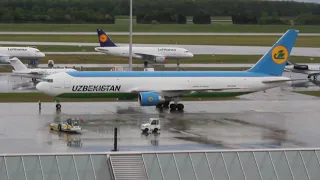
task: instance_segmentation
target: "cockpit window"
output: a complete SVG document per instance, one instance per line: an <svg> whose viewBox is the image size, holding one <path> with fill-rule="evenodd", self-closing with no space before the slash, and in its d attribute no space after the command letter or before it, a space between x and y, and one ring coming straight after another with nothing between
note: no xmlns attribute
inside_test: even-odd
<svg viewBox="0 0 320 180"><path fill-rule="evenodd" d="M38 53L41 51L37 50L34 52Z"/></svg>
<svg viewBox="0 0 320 180"><path fill-rule="evenodd" d="M188 51L185 51L185 53L188 53Z"/></svg>

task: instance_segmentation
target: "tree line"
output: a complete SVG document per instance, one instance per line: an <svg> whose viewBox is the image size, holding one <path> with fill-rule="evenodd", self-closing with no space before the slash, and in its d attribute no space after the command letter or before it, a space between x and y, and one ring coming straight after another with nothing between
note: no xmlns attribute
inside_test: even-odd
<svg viewBox="0 0 320 180"><path fill-rule="evenodd" d="M320 13L320 4L288 1L265 1L243 0L173 0L155 0L151 1L147 0L133 0L133 15L137 16L137 23L177 23L184 24L186 21L186 16L193 16L193 22L197 24L201 23L204 24L209 23L210 16L232 16L233 23L245 23L268 24L272 23L285 24L289 22L277 18L284 16L297 17L297 23L304 24L317 24ZM115 15L129 15L129 0L34 0L2 0L0 3L0 23L26 23L30 22L43 23L115 23Z"/></svg>

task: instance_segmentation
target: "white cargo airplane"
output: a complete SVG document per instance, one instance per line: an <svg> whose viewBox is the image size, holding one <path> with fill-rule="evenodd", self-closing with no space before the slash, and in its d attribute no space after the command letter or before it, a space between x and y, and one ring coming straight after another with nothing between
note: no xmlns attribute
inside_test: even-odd
<svg viewBox="0 0 320 180"><path fill-rule="evenodd" d="M318 75L320 75L320 66L318 65L313 65L299 64L293 63L288 61L287 63L287 67L286 65L285 70L290 72L297 73L307 74L309 79L313 77L313 80L316 80Z"/></svg>
<svg viewBox="0 0 320 180"><path fill-rule="evenodd" d="M143 59L145 67L148 65L148 61L154 63L166 63L166 59L175 59L177 60L177 64L179 67L179 60L182 59L192 58L194 55L186 49L182 48L172 47L134 47L133 45L132 50L132 58L139 59ZM124 57L129 57L129 46L122 46L122 47L115 45L109 36L101 29L97 29L98 38L99 38L100 47L96 47L95 50L96 51L104 53L108 55Z"/></svg>
<svg viewBox="0 0 320 180"><path fill-rule="evenodd" d="M5 65L9 65L7 61L9 59L13 57L22 58L28 59L30 61L29 64L37 64L38 59L45 57L45 54L38 49L37 48L29 47L0 47L0 64Z"/></svg>
<svg viewBox="0 0 320 180"><path fill-rule="evenodd" d="M156 106L157 108L170 107L171 110L184 110L184 105L179 102L181 97L217 97L236 96L265 90L283 85L287 82L292 81L290 78L282 76L285 66L295 42L298 34L297 30L288 30L271 48L252 68L246 71L90 71L68 72L59 73L48 76L45 80L37 84L36 89L46 94L60 98L137 98L141 106ZM60 109L61 105L58 103L55 108ZM170 104L171 100L175 103Z"/></svg>
<svg viewBox="0 0 320 180"><path fill-rule="evenodd" d="M15 58L8 59L7 62L9 62L13 68L15 70L12 70L13 76L16 76L28 78L32 78L32 80L35 84L37 79L44 79L46 76L60 72L72 72L77 71L77 70L70 68L64 68L56 69L48 68L50 69L36 68L27 68L18 58L14 57Z"/></svg>

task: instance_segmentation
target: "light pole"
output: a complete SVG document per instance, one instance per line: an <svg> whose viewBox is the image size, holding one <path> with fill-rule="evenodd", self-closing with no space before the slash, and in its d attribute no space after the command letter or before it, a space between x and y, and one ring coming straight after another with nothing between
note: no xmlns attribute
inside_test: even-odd
<svg viewBox="0 0 320 180"><path fill-rule="evenodd" d="M130 37L129 50L129 71L132 71L132 0L130 0L130 31L129 29L130 33Z"/></svg>

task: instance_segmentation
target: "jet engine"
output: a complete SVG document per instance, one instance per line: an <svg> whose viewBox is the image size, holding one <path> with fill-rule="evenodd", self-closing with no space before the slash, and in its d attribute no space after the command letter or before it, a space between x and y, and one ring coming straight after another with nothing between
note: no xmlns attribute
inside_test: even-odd
<svg viewBox="0 0 320 180"><path fill-rule="evenodd" d="M294 69L301 70L308 70L308 68L309 70L308 65L294 65Z"/></svg>
<svg viewBox="0 0 320 180"><path fill-rule="evenodd" d="M165 99L163 97L159 96L160 95L156 92L141 92L143 93L139 93L138 98L138 100L140 104L140 106L154 106L158 104L166 102L165 101Z"/></svg>
<svg viewBox="0 0 320 180"><path fill-rule="evenodd" d="M166 58L164 57L160 57L162 56L158 57L155 57L154 60L155 63L165 63L166 62Z"/></svg>

